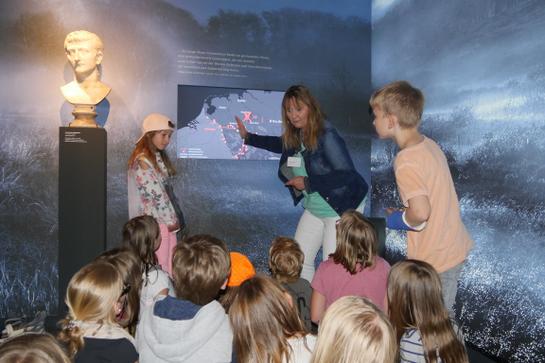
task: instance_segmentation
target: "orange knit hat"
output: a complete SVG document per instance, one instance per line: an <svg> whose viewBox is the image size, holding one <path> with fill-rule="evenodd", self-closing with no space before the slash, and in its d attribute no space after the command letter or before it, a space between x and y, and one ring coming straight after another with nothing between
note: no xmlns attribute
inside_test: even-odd
<svg viewBox="0 0 545 363"><path fill-rule="evenodd" d="M231 266L231 273L227 285L228 287L232 287L239 286L246 280L251 278L256 274L255 269L253 265L249 259L244 255L240 253L236 252L230 252Z"/></svg>

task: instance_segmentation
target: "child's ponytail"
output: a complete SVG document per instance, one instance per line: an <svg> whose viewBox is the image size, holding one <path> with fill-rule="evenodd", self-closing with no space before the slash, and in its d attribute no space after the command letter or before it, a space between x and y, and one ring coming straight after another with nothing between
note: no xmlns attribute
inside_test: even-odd
<svg viewBox="0 0 545 363"><path fill-rule="evenodd" d="M62 319L59 323L61 330L58 336L59 341L65 343L69 357L73 358L77 352L82 348L84 344L83 335L84 333L82 329L80 328L81 322L72 318L69 314L65 319Z"/></svg>

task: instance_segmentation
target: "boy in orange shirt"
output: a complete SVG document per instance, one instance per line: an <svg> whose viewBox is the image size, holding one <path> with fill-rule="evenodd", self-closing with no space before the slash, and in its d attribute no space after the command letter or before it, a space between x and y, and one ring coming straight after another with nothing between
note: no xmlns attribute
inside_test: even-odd
<svg viewBox="0 0 545 363"><path fill-rule="evenodd" d="M464 261L474 244L461 219L458 199L445 155L436 143L419 132L418 128L420 124L424 105L424 98L422 92L405 81L398 81L389 84L376 91L371 97L370 102L375 117L374 124L380 139L394 139L400 150L395 157L394 169L397 186L404 206L403 210L388 210L387 227L393 229L407 230L407 257L424 261L430 263L440 275L443 287L443 298L446 306L454 316L453 306L455 302L458 280Z"/></svg>

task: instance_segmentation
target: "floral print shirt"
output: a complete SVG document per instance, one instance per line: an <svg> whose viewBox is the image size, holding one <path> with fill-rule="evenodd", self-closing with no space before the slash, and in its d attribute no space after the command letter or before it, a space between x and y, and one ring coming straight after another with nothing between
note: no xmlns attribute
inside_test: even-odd
<svg viewBox="0 0 545 363"><path fill-rule="evenodd" d="M164 185L168 177L168 171L158 151L156 157L160 172L155 169L150 161L142 154L137 157L129 170L128 177L128 184L129 216L131 218L142 215L149 215L154 217L161 224L172 225L178 223L176 214L173 206L166 192ZM141 166L142 162L147 165L147 169Z"/></svg>

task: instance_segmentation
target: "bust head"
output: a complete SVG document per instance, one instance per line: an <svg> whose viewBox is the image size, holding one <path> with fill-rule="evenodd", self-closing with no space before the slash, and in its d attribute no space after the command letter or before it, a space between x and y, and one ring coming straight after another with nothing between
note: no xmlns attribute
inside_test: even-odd
<svg viewBox="0 0 545 363"><path fill-rule="evenodd" d="M98 66L101 62L103 57L103 44L101 40L96 34L83 30L70 32L66 37L64 43L64 48L68 59L73 69L79 83L93 75L95 75L95 80L98 80Z"/></svg>
<svg viewBox="0 0 545 363"><path fill-rule="evenodd" d="M61 87L61 91L65 99L70 103L76 105L83 105L84 107L75 108L73 113L76 118L71 125L78 126L88 126L97 127L94 119L96 116L94 106L101 102L109 93L111 89L100 81L100 66L103 56L103 44L100 38L96 34L83 30L70 32L65 38L64 45L65 52L74 72L74 80Z"/></svg>

